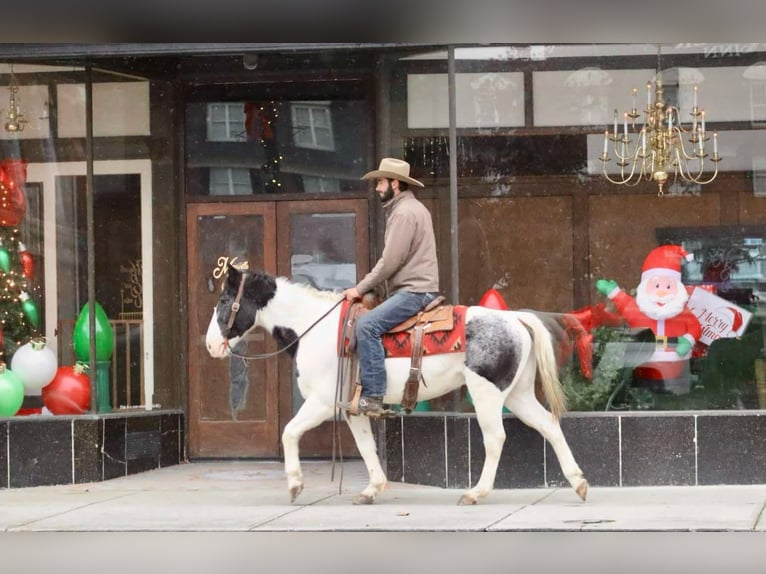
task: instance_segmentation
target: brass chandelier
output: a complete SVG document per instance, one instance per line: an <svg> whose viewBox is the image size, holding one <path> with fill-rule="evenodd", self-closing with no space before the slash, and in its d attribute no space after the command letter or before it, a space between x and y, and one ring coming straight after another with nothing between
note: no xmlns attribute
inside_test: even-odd
<svg viewBox="0 0 766 574"><path fill-rule="evenodd" d="M622 130L618 130L618 116L615 108L613 131L605 130L603 152L599 158L602 162L603 176L613 184L634 186L643 180L657 182L659 188L658 196L664 195L664 186L671 175L674 181L681 179L689 183L704 184L712 182L718 174L718 164L721 160L717 147L717 132L712 132L712 155L708 154L710 137L705 124L705 111L698 106L698 85L693 86L693 104L690 113L691 119L684 124L678 106L667 104L664 99L659 52L653 103L651 82L647 82L647 102L642 114L638 113L636 105L637 88L633 88L633 103L630 112L624 112ZM612 160L609 153L610 144L620 173L609 175L606 164ZM639 126L635 121L643 115L643 123ZM712 170L712 174L704 172Z"/></svg>
<svg viewBox="0 0 766 574"><path fill-rule="evenodd" d="M23 131L25 126L28 122L17 100L18 86L13 70L13 66L11 63L10 70L10 79L9 86L10 98L8 108L6 112L6 120L4 127L7 132L14 133Z"/></svg>

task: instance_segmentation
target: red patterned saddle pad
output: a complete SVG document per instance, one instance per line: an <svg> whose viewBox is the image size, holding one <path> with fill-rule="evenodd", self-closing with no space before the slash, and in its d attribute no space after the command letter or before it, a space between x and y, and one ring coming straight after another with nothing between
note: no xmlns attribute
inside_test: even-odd
<svg viewBox="0 0 766 574"><path fill-rule="evenodd" d="M453 307L453 329L428 332L424 334L423 343L423 355L459 352L463 352L465 348L465 324L466 306L457 305ZM410 357L412 352L412 336L409 330L396 333L386 333L382 339L386 357ZM339 328L338 351L347 357L350 344L349 338L344 336L344 321L348 319L348 301L342 304Z"/></svg>
<svg viewBox="0 0 766 574"><path fill-rule="evenodd" d="M465 324L466 306L456 305L453 309L453 329L427 332L423 336L423 356L428 355L458 352L465 352ZM412 353L412 336L410 331L395 333L386 333L382 338L386 357L410 357Z"/></svg>

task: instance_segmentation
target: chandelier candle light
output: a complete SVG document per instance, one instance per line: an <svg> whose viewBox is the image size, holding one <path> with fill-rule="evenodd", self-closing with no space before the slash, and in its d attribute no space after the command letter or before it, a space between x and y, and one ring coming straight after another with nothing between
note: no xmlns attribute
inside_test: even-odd
<svg viewBox="0 0 766 574"><path fill-rule="evenodd" d="M659 187L658 196L664 195L664 186L671 172L675 182L679 177L689 183L706 184L714 180L718 173L718 164L721 160L717 146L717 132L712 133L712 155L708 155L710 136L706 130L705 113L698 105L698 85L693 86L693 104L690 113L691 123L683 124L679 107L666 104L663 98L663 83L659 65L652 104L652 82L647 82L647 97L646 108L643 112L643 125L637 127L636 120L642 115L637 112L636 100L637 89L633 89L633 101L631 111L623 114L622 134L618 130L618 111L614 112L613 132L605 131L603 152L599 158L602 162L604 177L610 182L620 185L636 186L641 180L656 181ZM617 165L620 169L619 175L610 175L607 171L607 164L610 160L609 149L610 141ZM705 174L705 170L709 168L712 161L714 170L712 174Z"/></svg>

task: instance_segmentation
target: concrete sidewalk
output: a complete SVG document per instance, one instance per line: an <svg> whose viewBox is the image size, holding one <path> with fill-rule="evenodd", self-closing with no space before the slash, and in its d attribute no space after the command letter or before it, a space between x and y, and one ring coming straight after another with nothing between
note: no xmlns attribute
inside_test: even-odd
<svg viewBox="0 0 766 574"><path fill-rule="evenodd" d="M461 532L500 531L757 531L766 532L766 485L736 486L591 488L587 502L582 503L571 489L556 488L540 489L497 490L479 505L468 507L456 505L462 491L391 482L374 506L354 506L351 501L367 482L365 467L358 459L335 465L335 481L331 481L331 461L303 461L305 489L293 505L289 503L282 462L238 461L189 463L98 483L0 490L0 531L105 532L154 532L159 531L182 532L388 531ZM342 493L338 493L342 469Z"/></svg>

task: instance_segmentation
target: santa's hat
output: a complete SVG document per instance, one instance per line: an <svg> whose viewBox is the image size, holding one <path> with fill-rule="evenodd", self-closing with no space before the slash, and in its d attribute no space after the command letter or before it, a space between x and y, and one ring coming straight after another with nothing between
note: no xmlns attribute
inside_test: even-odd
<svg viewBox="0 0 766 574"><path fill-rule="evenodd" d="M683 261L692 261L693 255L686 252L681 246L675 245L662 245L652 250L646 258L642 267L641 281L654 275L671 276L680 281L681 277L681 265Z"/></svg>

